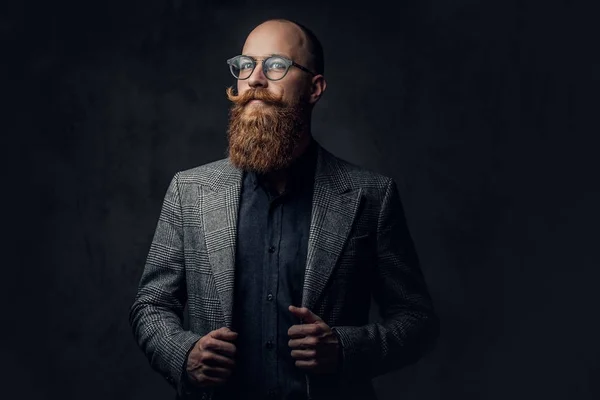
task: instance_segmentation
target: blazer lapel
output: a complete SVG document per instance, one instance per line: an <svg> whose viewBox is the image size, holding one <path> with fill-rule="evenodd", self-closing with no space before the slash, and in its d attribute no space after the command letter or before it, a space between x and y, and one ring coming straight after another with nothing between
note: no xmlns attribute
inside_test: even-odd
<svg viewBox="0 0 600 400"><path fill-rule="evenodd" d="M342 168L334 156L319 146L315 175L310 232L309 232L307 257L302 300L302 306L312 310L319 299L341 254L344 245L354 222L362 197L360 188L350 188L350 182L346 180L347 173Z"/></svg>
<svg viewBox="0 0 600 400"><path fill-rule="evenodd" d="M226 160L223 169L216 171L212 178L210 187L201 187L200 205L204 235L208 257L213 273L218 296L222 307L222 315L227 327L232 328L232 317L235 271L235 257L238 213L242 179L242 171L236 168Z"/></svg>

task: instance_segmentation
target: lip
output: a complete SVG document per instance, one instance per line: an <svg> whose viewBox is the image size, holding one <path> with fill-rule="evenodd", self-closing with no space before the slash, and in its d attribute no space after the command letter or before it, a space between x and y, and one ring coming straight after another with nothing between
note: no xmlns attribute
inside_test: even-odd
<svg viewBox="0 0 600 400"><path fill-rule="evenodd" d="M264 104L265 103L261 100L257 99L255 99L251 100L248 104L256 104L260 103Z"/></svg>

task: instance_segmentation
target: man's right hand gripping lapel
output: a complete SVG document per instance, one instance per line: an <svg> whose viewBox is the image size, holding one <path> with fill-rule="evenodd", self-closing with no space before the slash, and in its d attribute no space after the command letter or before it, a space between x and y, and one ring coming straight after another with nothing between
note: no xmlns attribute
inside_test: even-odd
<svg viewBox="0 0 600 400"><path fill-rule="evenodd" d="M232 373L235 366L235 359L236 347L234 343L238 334L225 327L212 331L198 340L190 352L186 364L186 379L191 383L199 387L208 388L225 384Z"/></svg>

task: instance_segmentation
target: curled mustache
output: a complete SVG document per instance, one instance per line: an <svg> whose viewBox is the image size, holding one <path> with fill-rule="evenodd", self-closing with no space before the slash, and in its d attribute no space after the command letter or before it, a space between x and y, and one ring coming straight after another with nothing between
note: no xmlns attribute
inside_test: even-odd
<svg viewBox="0 0 600 400"><path fill-rule="evenodd" d="M228 87L226 91L227 98L233 103L238 106L244 107L248 103L253 100L260 100L268 104L281 107L285 107L286 105L283 101L281 96L278 96L265 89L260 89L252 88L239 95L234 94L233 87Z"/></svg>

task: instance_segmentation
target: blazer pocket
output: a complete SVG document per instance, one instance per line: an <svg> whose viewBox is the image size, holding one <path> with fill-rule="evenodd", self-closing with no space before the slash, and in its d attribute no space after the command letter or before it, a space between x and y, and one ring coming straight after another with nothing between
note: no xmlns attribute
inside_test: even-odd
<svg viewBox="0 0 600 400"><path fill-rule="evenodd" d="M371 235L368 233L364 234L362 234L350 237L348 240L348 241L352 241L364 239L369 238Z"/></svg>
<svg viewBox="0 0 600 400"><path fill-rule="evenodd" d="M354 251L365 246L369 241L372 237L372 235L368 233L364 234L361 234L354 236L348 238L345 248L346 251Z"/></svg>
<svg viewBox="0 0 600 400"><path fill-rule="evenodd" d="M371 253L371 242L373 238L372 234L367 233L365 234L359 234L348 239L339 260L338 269L338 277L348 278L361 274Z"/></svg>

